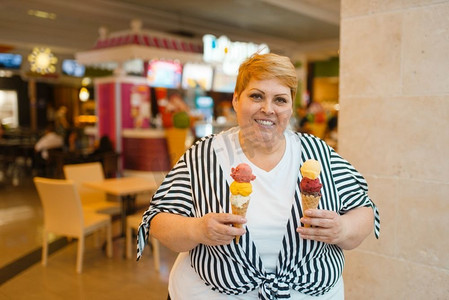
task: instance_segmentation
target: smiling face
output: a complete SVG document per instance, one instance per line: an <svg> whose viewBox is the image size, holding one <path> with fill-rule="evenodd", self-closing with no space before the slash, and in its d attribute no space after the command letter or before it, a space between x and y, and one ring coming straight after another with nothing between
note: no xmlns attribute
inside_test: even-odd
<svg viewBox="0 0 449 300"><path fill-rule="evenodd" d="M241 92L240 96L234 93L233 106L237 115L237 119L240 129L240 138L245 143L254 147L272 147L278 141L283 139L283 133L287 126L292 113L292 98L290 88L283 84L276 78L261 80L257 80L253 78L249 82L245 89Z"/></svg>

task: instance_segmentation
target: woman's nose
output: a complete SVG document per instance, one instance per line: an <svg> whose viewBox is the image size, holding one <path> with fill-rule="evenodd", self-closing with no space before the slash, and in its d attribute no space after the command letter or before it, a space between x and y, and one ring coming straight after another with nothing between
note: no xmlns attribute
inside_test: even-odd
<svg viewBox="0 0 449 300"><path fill-rule="evenodd" d="M271 114L275 111L273 111L273 107L271 101L264 101L261 108L261 111L265 113L266 114Z"/></svg>

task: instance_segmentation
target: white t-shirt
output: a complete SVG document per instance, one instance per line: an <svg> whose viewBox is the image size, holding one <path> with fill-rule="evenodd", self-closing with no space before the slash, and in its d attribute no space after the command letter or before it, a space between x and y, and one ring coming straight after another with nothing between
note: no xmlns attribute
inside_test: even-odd
<svg viewBox="0 0 449 300"><path fill-rule="evenodd" d="M263 170L252 164L242 151L238 139L238 130L229 130L215 137L212 145L217 154L217 158L225 174L224 175L229 185L233 180L230 175L231 167L235 167L242 162L250 165L256 178L252 183L253 189L246 217L247 221L246 226L249 231L267 272L274 272L282 241L292 205L295 189L296 181L292 180L286 183L285 178L296 178L300 165L300 150L297 143L291 141L295 137L285 134L286 142L286 148L283 156L278 165L268 172ZM169 292L172 300L206 299L210 300L233 299L258 299L258 289L242 295L231 296L214 291L204 283L191 266L188 253L180 253L171 271L169 282ZM344 299L343 282L341 278L334 288L324 296L318 297L313 297L291 290L291 299Z"/></svg>

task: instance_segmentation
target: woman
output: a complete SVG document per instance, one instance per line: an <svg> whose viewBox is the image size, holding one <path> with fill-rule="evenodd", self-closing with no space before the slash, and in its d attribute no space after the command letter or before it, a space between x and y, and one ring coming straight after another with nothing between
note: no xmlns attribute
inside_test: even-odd
<svg viewBox="0 0 449 300"><path fill-rule="evenodd" d="M172 299L274 299L282 298L301 299L344 299L342 275L344 261L342 249L352 249L358 246L373 229L374 222L378 233L378 216L376 207L368 197L366 183L359 173L321 140L309 135L303 135L287 130L293 107L297 84L296 71L288 58L272 54L255 54L240 66L232 103L237 115L238 126L222 133L204 138L188 150L169 173L154 196L149 209L144 215L138 238L138 259L149 232L169 248L180 252L171 272L169 284L169 294ZM253 191L246 218L232 215L229 201L230 169L242 162L249 164L257 178L253 182ZM322 166L320 178L323 185L319 209L306 211L306 217L301 212L299 182L302 177L299 170L304 161L312 158L318 160ZM242 235L239 244L232 242L236 235ZM232 223L246 224L242 228L230 227ZM300 223L314 225L305 229Z"/></svg>

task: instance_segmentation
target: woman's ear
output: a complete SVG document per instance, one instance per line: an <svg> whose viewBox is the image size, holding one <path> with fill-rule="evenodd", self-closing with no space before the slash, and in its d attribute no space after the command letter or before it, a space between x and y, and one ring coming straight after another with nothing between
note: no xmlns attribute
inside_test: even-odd
<svg viewBox="0 0 449 300"><path fill-rule="evenodd" d="M236 106L237 108L237 103L238 99L237 95L234 93L233 95L232 104L234 111L237 111Z"/></svg>

